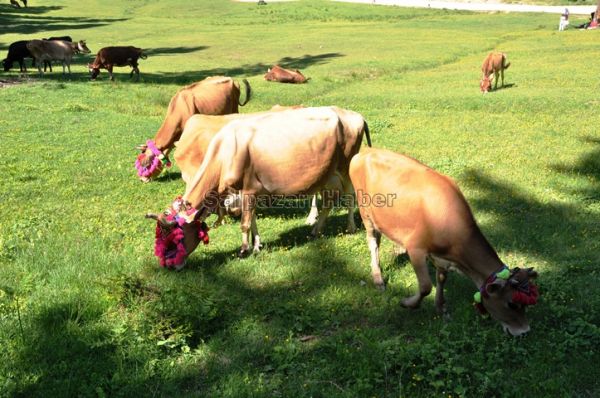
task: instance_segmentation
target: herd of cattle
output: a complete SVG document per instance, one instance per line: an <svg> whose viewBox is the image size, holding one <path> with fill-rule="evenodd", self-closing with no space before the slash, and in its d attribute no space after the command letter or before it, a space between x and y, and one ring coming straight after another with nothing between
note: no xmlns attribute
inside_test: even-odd
<svg viewBox="0 0 600 398"><path fill-rule="evenodd" d="M532 269L508 268L482 234L462 193L453 181L411 158L391 151L372 148L368 124L359 113L337 107L275 106L268 111L246 114L237 113L251 98L251 87L244 78L245 100L241 103L242 87L230 77L218 76L208 78L180 89L171 99L166 116L154 138L139 146L141 151L135 162L139 178L146 183L157 177L170 162L168 156L175 149L174 157L186 186L185 195L176 198L165 213L145 215L157 221L155 251L162 265L180 270L200 242L208 243L208 228L204 221L212 213L218 213L218 225L226 214L241 216L242 242L240 256L260 251L261 243L255 212L259 198L296 198L312 194L312 207L306 223L314 225L312 235L318 236L332 207L343 197L348 210L348 232L355 232L354 209L357 204L366 231L374 283L381 289L385 287L379 264L379 247L382 234L408 255L418 280L418 292L402 301L403 306L416 309L433 288L427 269L427 259L435 266L437 283L435 305L438 312L445 312L443 289L449 269L457 270L469 277L479 289L475 294L476 308L498 320L506 332L516 336L530 331L524 310L537 302L538 289L531 281L538 274ZM57 59L70 71L71 58L78 53L90 53L84 40L74 43L69 36L12 43L3 65L6 72L18 61L22 72L26 72L24 58L33 58L40 74ZM141 48L129 47L103 47L88 67L93 80L102 68L107 69L112 80L113 66L130 66L139 77L138 59L146 57ZM482 66L481 92L490 91L492 77L498 82L498 76L509 66L504 53L490 53ZM288 70L276 65L265 73L264 79L288 83L305 83L308 79L299 70ZM364 137L369 148L359 150ZM317 206L316 194L321 196L321 207Z"/></svg>
<svg viewBox="0 0 600 398"><path fill-rule="evenodd" d="M435 265L437 284L435 302L438 311L445 312L443 288L449 270L455 269L469 277L479 289L476 294L476 307L501 322L505 330L513 335L520 335L530 330L524 308L537 302L537 286L530 281L538 275L533 269L507 268L481 232L462 193L451 179L406 156L386 150L372 148L368 124L359 113L337 107L276 106L265 112L239 114L237 110L251 99L250 85L245 81L245 101L241 102L241 85L228 77L217 76L208 78L181 89L171 99L166 116L154 138L139 146L141 152L135 160L139 178L146 183L158 176L170 162L169 155L172 150L186 187L184 195L177 197L164 213L145 215L157 221L155 253L165 267L182 269L186 259L201 242L208 243L205 220L211 213L218 213L220 222L226 213L241 215L241 257L261 250L261 243L255 212L259 198L294 198L319 194L322 199L319 208L314 195L312 209L307 221L314 224L312 234L318 236L333 205L343 195L348 209L348 231L354 232L354 209L357 204L367 235L373 279L377 287L384 288L379 262L379 246L382 233L408 254L418 280L418 292L402 301L403 306L416 309L433 288L427 269L427 259ZM359 150L364 137L369 148Z"/></svg>
<svg viewBox="0 0 600 398"><path fill-rule="evenodd" d="M87 54L91 52L84 39L74 43L70 35L60 37L51 37L47 39L22 40L11 43L9 47L7 56L2 62L4 71L8 73L17 61L19 65L21 73L27 74L25 58L32 58L32 64L38 68L39 75L42 76L48 69L52 72L51 61L61 61L63 68L63 74L65 74L65 67L71 75L70 65L74 56L80 53ZM87 65L92 80L96 79L102 69L107 69L110 79L114 81L113 70L115 66L120 67L131 66L130 78L135 74L139 80L138 60L147 58L143 49L132 46L109 46L99 50L93 62ZM264 75L264 80L286 83L305 83L311 78L307 78L298 70L291 70L275 65Z"/></svg>

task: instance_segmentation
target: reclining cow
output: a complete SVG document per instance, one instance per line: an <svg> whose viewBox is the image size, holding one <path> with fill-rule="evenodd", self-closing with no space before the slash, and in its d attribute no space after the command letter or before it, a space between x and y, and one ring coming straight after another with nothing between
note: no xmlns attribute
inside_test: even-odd
<svg viewBox="0 0 600 398"><path fill-rule="evenodd" d="M108 71L111 81L114 80L113 73L113 67L116 66L120 67L127 66L131 66L130 79L136 72L136 76L139 81L139 76L138 59L146 59L147 57L141 48L130 46L114 46L112 47L105 47L99 50L94 61L90 64L88 64L89 71L91 75L91 79L94 81L99 74L101 68Z"/></svg>
<svg viewBox="0 0 600 398"><path fill-rule="evenodd" d="M476 295L479 310L488 312L503 325L505 331L516 336L527 332L529 327L525 314L525 306L536 303L538 295L537 287L529 283L529 279L538 276L533 269L519 270L508 270L481 232L462 193L453 181L411 158L386 150L368 149L355 156L350 163L350 177L357 194L356 199L367 234L367 240L371 255L372 276L376 285L384 287L379 261L379 246L382 233L399 246L405 248L417 277L419 291L414 295L403 300L401 305L411 308L417 308L424 297L430 293L432 286L427 267L427 258L431 259L436 268L436 287L435 304L439 312L446 312L443 290L449 269L456 269L470 278L479 290Z"/></svg>
<svg viewBox="0 0 600 398"><path fill-rule="evenodd" d="M43 40L31 40L25 45L35 59L40 76L43 76L42 67L42 62L61 61L63 68L63 74L65 74L65 66L68 70L69 74L71 74L70 66L73 55L80 53L91 53L84 40L74 43L62 40L51 41Z"/></svg>
<svg viewBox="0 0 600 398"><path fill-rule="evenodd" d="M277 65L276 65L271 68L269 68L267 72L264 76L264 79L268 81L272 81L284 83L305 83L311 78L307 78L298 70L291 70L283 68Z"/></svg>
<svg viewBox="0 0 600 398"><path fill-rule="evenodd" d="M494 90L497 89L499 74L501 77L502 82L501 86L504 86L504 71L510 66L510 62L507 64L507 58L505 53L497 52L490 52L482 64L482 78L480 82L480 90L484 93L491 91L491 84L492 76L494 76Z"/></svg>
<svg viewBox="0 0 600 398"><path fill-rule="evenodd" d="M249 253L249 233L251 228L255 231L253 251L260 251L260 240L257 229L252 225L258 198L312 194L324 191L333 186L338 193L342 192L353 198L353 192L348 173L349 161L358 151L367 126L362 116L354 112L333 107L322 107L285 110L233 121L224 126L211 141L201 166L187 186L185 195L174 203L173 210L166 214L146 216L158 220L157 235L169 236L178 225L183 228L182 249L186 257L194 250L200 241L198 234L201 228L197 221L203 221L233 189L241 191L242 211L241 229L242 233L241 257ZM318 221L313 230L314 235L321 233L326 218L333 204L332 194L325 194ZM183 262L171 265L176 268L183 267Z"/></svg>
<svg viewBox="0 0 600 398"><path fill-rule="evenodd" d="M148 140L146 144L137 147L142 151L136 161L136 167L138 171L138 175L143 182L147 182L156 177L161 173L164 164L168 164L168 154L180 137L186 122L194 114L220 115L238 113L238 106L244 106L251 99L251 89L247 80L243 79L246 89L246 97L244 103L240 102L240 85L229 77L218 76L207 78L179 90L170 101L165 119L156 134L153 140Z"/></svg>

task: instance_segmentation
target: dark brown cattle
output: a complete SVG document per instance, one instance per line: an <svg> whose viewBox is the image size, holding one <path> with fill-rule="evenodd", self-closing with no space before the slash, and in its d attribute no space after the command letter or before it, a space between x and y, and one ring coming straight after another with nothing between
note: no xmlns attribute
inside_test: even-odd
<svg viewBox="0 0 600 398"><path fill-rule="evenodd" d="M264 74L264 79L268 81L274 81L284 83L294 83L298 84L301 83L305 83L311 78L307 78L298 70L291 70L283 68L277 65L276 65L269 69L265 75Z"/></svg>
<svg viewBox="0 0 600 398"><path fill-rule="evenodd" d="M105 47L99 50L93 63L87 64L93 81L99 74L101 68L108 71L111 81L114 80L113 71L114 66L122 67L125 66L131 66L132 70L130 74L130 79L135 71L138 80L139 78L138 58L146 59L147 57L141 48L130 46L112 46L110 47Z"/></svg>

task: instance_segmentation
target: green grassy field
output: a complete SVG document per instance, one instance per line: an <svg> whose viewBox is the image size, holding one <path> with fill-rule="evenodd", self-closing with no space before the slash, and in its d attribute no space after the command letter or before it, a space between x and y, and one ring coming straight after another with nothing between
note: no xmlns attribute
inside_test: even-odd
<svg viewBox="0 0 600 398"><path fill-rule="evenodd" d="M599 31L556 31L556 15L481 14L350 5L317 0L259 6L219 0L37 1L21 12L0 4L0 58L12 41L68 34L87 41L93 53L107 45L135 45L149 50L138 83L128 81L128 68L119 69L113 84L104 71L98 81L90 83L85 66L92 56L78 58L70 78L56 72L0 90L0 396L395 397L465 396L592 397L600 395L598 359L600 309L598 256L600 225L600 136L596 123L600 100L595 61L600 54ZM335 211L321 239L311 240L303 221L308 210L260 210L258 221L265 247L260 254L241 261L234 256L241 240L237 221L211 231L211 245L197 248L180 274L161 269L153 253L154 224L142 217L147 211L160 212L185 188L175 167L156 182L141 184L134 174L135 145L153 136L162 121L169 99L180 86L217 73L249 80L255 95L242 113L265 110L276 104L335 105L361 112L369 123L374 144L413 156L457 180L486 236L509 266L534 266L540 273L541 302L528 311L532 330L524 339L508 338L496 322L481 319L471 306L475 286L466 277L453 273L446 288L453 319L445 323L435 312L432 294L415 312L400 308L399 301L416 289L416 279L406 257L394 258L390 242L384 240L382 264L389 288L382 294L372 284L364 232L345 234L345 211ZM512 64L506 75L507 88L482 96L479 91L480 64L491 49L506 51ZM265 82L261 75L275 62L300 69L313 79L307 85L293 86ZM17 78L14 70L0 79Z"/></svg>

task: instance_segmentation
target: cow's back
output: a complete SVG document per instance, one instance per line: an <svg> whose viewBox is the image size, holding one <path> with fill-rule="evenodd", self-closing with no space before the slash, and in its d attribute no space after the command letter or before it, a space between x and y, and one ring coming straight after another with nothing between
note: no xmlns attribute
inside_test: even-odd
<svg viewBox="0 0 600 398"><path fill-rule="evenodd" d="M322 185L336 172L344 157L341 145L343 132L339 117L330 107L297 109L270 113L246 119L233 121L225 126L218 134L221 145L221 161L230 164L234 175L243 176L238 172L249 166L248 174L257 179L267 192L274 194L283 194L310 193ZM226 184L238 184L234 188L239 189L243 181L228 182ZM236 148L236 152L232 153L230 148Z"/></svg>
<svg viewBox="0 0 600 398"><path fill-rule="evenodd" d="M197 113L212 115L220 115L232 113L238 113L238 103L240 96L240 88L231 77L215 76L217 77L210 77L186 87L181 90L181 94L188 101L192 100Z"/></svg>
<svg viewBox="0 0 600 398"><path fill-rule="evenodd" d="M357 194L357 200L361 213L365 213L377 229L393 240L406 246L411 239L426 243L431 246L423 249L433 253L446 250L450 245L446 238L466 235L465 239L469 238L475 224L471 211L464 197L454 182L449 178L435 171L412 158L386 150L376 149L366 149L352 159L350 166L350 177Z"/></svg>

